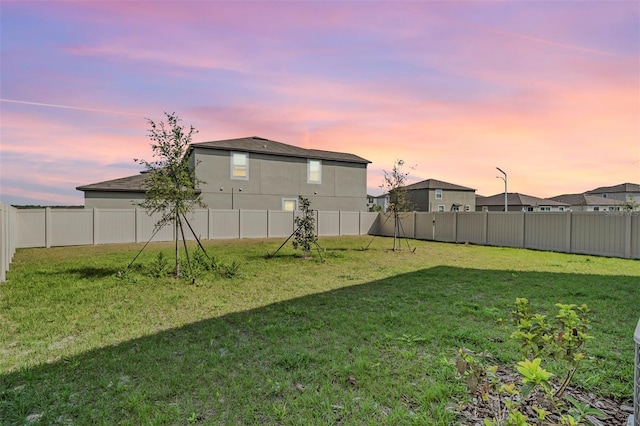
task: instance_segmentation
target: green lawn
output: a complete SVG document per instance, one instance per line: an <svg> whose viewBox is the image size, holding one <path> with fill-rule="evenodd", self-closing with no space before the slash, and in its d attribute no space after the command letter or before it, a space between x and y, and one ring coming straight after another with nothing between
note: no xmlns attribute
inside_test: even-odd
<svg viewBox="0 0 640 426"><path fill-rule="evenodd" d="M511 364L519 359L518 349L509 338L511 327L508 319L516 297L527 297L536 311L556 312L554 303L586 303L591 309L593 340L589 341L588 358L573 381L598 394L632 401L634 347L633 336L640 313L640 262L628 260L511 249L412 241L394 253L391 238L342 237L320 239L326 262L300 259L288 244L276 258L266 259L265 254L277 250L283 239L260 240L204 241L207 251L226 263L240 262L240 275L228 280L211 274L199 276L194 286L188 281L148 276L159 251L172 256L171 244L151 244L142 254L131 272L123 277L117 273L128 265L142 245L120 245L18 250L4 284L0 284L0 424L267 424L272 425L455 424L455 415L448 408L466 397L464 387L455 380L455 368L449 363L460 346L489 351L502 363Z"/></svg>

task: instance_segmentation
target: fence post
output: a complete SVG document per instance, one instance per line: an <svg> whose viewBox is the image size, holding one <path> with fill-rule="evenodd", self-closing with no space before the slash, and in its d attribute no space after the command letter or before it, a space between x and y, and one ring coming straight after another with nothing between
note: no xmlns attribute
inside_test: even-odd
<svg viewBox="0 0 640 426"><path fill-rule="evenodd" d="M488 211L483 211L483 245L487 246L488 238Z"/></svg>
<svg viewBox="0 0 640 426"><path fill-rule="evenodd" d="M566 253L571 253L571 249L572 229L572 213L571 211L567 213L566 228L566 237L565 241Z"/></svg>
<svg viewBox="0 0 640 426"><path fill-rule="evenodd" d="M93 241L93 245L97 245L99 236L98 233L98 210L95 206L92 210L93 214L93 219L92 217L93 222L92 227L93 232L92 235Z"/></svg>
<svg viewBox="0 0 640 426"><path fill-rule="evenodd" d="M526 215L524 211L521 212L522 218L522 226L521 239L520 248L525 248L526 236Z"/></svg>
<svg viewBox="0 0 640 426"><path fill-rule="evenodd" d="M632 211L629 211L625 216L625 230L624 253L624 258L631 258L632 238Z"/></svg>
<svg viewBox="0 0 640 426"><path fill-rule="evenodd" d="M50 249L51 245L51 238L52 226L51 221L52 223L51 214L51 208L46 206L45 211L45 247Z"/></svg>

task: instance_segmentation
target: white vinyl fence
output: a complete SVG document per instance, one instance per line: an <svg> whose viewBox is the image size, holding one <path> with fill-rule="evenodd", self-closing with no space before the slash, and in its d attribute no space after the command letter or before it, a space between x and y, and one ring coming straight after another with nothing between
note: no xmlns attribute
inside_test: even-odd
<svg viewBox="0 0 640 426"><path fill-rule="evenodd" d="M6 280L6 271L8 270L16 248L16 209L9 205L0 202L0 283Z"/></svg>
<svg viewBox="0 0 640 426"><path fill-rule="evenodd" d="M134 243L152 241L173 241L175 228L167 225L154 235L154 226L159 217L150 216L142 209L44 209L17 209L16 222L16 248L106 244L111 243ZM187 216L187 223L183 225L186 240L194 239L193 233L200 239L225 239L287 237L294 231L294 217L300 213L266 210L232 210L200 209ZM318 236L365 235L373 232L379 213L330 211L328 212L316 212L316 226Z"/></svg>
<svg viewBox="0 0 640 426"><path fill-rule="evenodd" d="M398 229L400 236L414 239L533 249L636 259L640 259L640 211L628 212L420 212L402 214ZM171 241L174 237L174 228L167 226L154 235L155 217L150 217L142 209L17 209L0 203L0 282L4 280L16 248L42 247L159 241ZM294 214L301 213L267 210L230 210L202 209L194 212L187 218L197 237L204 239L223 239L288 237L294 230ZM367 235L394 236L394 219L386 213L323 211L316 213L318 236ZM194 239L191 231L187 226L185 232L186 239Z"/></svg>
<svg viewBox="0 0 640 426"><path fill-rule="evenodd" d="M400 236L414 239L520 248L636 259L640 259L640 211L620 212L443 212L439 213L417 212L401 214L397 231ZM390 214L381 214L379 225L376 229L377 235L394 236L395 221Z"/></svg>

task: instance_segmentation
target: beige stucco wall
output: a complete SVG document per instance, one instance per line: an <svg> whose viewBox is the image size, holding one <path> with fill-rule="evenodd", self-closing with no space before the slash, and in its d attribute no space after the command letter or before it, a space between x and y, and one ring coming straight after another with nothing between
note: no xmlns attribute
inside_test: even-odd
<svg viewBox="0 0 640 426"><path fill-rule="evenodd" d="M300 194L309 199L314 210L333 210L366 211L366 164L346 163L322 160L322 184L307 184L307 159L253 153L249 153L249 162L248 179L231 179L231 163L229 151L201 149L195 148L194 153L197 178L204 182L200 186L204 202L211 208L230 209L264 209L281 210L283 198L297 199Z"/></svg>

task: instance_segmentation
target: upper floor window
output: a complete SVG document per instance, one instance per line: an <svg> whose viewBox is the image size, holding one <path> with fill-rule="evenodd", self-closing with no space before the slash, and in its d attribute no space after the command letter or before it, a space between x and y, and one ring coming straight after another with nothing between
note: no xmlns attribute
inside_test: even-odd
<svg viewBox="0 0 640 426"><path fill-rule="evenodd" d="M309 159L307 163L307 182L311 184L320 184L322 181L322 164L321 160L315 160Z"/></svg>
<svg viewBox="0 0 640 426"><path fill-rule="evenodd" d="M443 197L442 198L443 193L442 189L436 189L435 192L435 198L438 199L442 199Z"/></svg>
<svg viewBox="0 0 640 426"><path fill-rule="evenodd" d="M249 172L248 153L232 152L231 155L231 179L235 179L248 180Z"/></svg>

